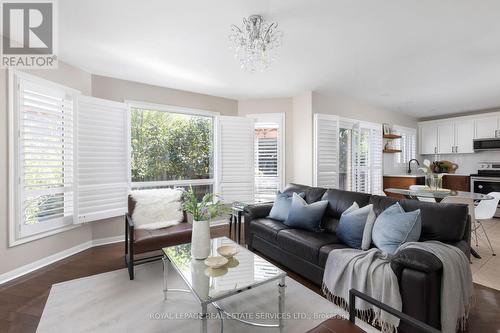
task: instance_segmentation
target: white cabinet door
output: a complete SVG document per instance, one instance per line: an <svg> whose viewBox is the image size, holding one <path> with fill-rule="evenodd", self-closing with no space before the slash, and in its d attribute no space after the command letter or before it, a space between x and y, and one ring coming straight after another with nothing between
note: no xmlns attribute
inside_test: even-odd
<svg viewBox="0 0 500 333"><path fill-rule="evenodd" d="M455 153L474 153L473 147L474 129L474 120L464 120L455 122Z"/></svg>
<svg viewBox="0 0 500 333"><path fill-rule="evenodd" d="M438 140L438 131L437 124L421 124L420 127L420 154L435 154L436 152Z"/></svg>
<svg viewBox="0 0 500 333"><path fill-rule="evenodd" d="M455 138L454 123L450 121L449 122L439 123L438 126L438 153L443 154L449 154L454 152Z"/></svg>
<svg viewBox="0 0 500 333"><path fill-rule="evenodd" d="M497 130L499 126L499 118L495 116L491 117L481 118L475 120L475 138L493 138L495 135L495 130Z"/></svg>

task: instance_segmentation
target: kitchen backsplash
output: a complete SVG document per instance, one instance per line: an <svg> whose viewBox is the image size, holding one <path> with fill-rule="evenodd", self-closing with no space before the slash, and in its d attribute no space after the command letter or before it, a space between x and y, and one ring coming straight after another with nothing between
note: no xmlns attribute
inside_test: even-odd
<svg viewBox="0 0 500 333"><path fill-rule="evenodd" d="M460 165L456 172L460 174L466 174L477 173L478 167L479 162L500 162L500 151L484 151L471 154L454 154L432 155L422 155L421 159L419 159L419 162L424 159L428 159L432 161L437 160L447 160ZM385 162L384 165L385 168Z"/></svg>
<svg viewBox="0 0 500 333"><path fill-rule="evenodd" d="M397 154L383 154L383 174L386 175L393 175L406 174L408 166L405 164L397 163ZM414 164L412 166L412 170L416 170L417 166L418 165ZM417 157L420 163L421 162L419 158Z"/></svg>

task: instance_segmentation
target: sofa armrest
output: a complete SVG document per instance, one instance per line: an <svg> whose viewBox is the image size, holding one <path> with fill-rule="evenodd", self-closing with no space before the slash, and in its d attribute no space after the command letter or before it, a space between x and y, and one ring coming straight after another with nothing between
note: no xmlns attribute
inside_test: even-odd
<svg viewBox="0 0 500 333"><path fill-rule="evenodd" d="M394 272L398 277L403 269L407 268L426 273L429 273L439 271L442 269L442 264L440 260L434 255L426 251L419 249L415 249L410 248L398 251L391 260L391 267Z"/></svg>
<svg viewBox="0 0 500 333"><path fill-rule="evenodd" d="M268 216L272 208L273 204L271 201L271 203L267 202L268 203L255 204L249 205L245 207L244 212L245 217L249 217L250 219L263 218Z"/></svg>
<svg viewBox="0 0 500 333"><path fill-rule="evenodd" d="M440 305L441 295L442 263L436 256L424 250L408 248L396 253L391 260L391 267L398 279L399 286L403 307L402 312L437 329L440 329L440 317L441 309ZM402 332L416 332L412 327L407 327L406 323L401 323L399 329Z"/></svg>
<svg viewBox="0 0 500 333"><path fill-rule="evenodd" d="M244 212L244 231L245 241L247 245L250 250L252 249L252 241L253 237L250 231L250 225L253 220L260 218L264 218L268 216L272 208L273 204L272 202L270 203L253 204L245 207Z"/></svg>

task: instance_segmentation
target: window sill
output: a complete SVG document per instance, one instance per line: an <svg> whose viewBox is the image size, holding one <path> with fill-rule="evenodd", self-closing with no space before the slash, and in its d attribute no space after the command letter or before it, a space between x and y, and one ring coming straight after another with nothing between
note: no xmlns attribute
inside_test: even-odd
<svg viewBox="0 0 500 333"><path fill-rule="evenodd" d="M50 230L40 233L20 238L16 239L12 238L9 241L9 247L12 247L24 244L43 238L55 235L56 234L71 230L82 226L82 224L70 224L72 225L68 225Z"/></svg>

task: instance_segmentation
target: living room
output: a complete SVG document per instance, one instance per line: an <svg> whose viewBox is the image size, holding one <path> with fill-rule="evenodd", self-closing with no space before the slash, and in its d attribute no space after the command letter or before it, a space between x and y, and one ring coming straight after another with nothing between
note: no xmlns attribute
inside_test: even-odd
<svg viewBox="0 0 500 333"><path fill-rule="evenodd" d="M500 272L496 253L500 248L500 128L498 3L491 1L251 1L111 1L45 0L30 2L2 0L2 60L0 68L0 188L0 226L5 232L0 241L0 332L154 332L158 331L253 332L499 332Z"/></svg>

